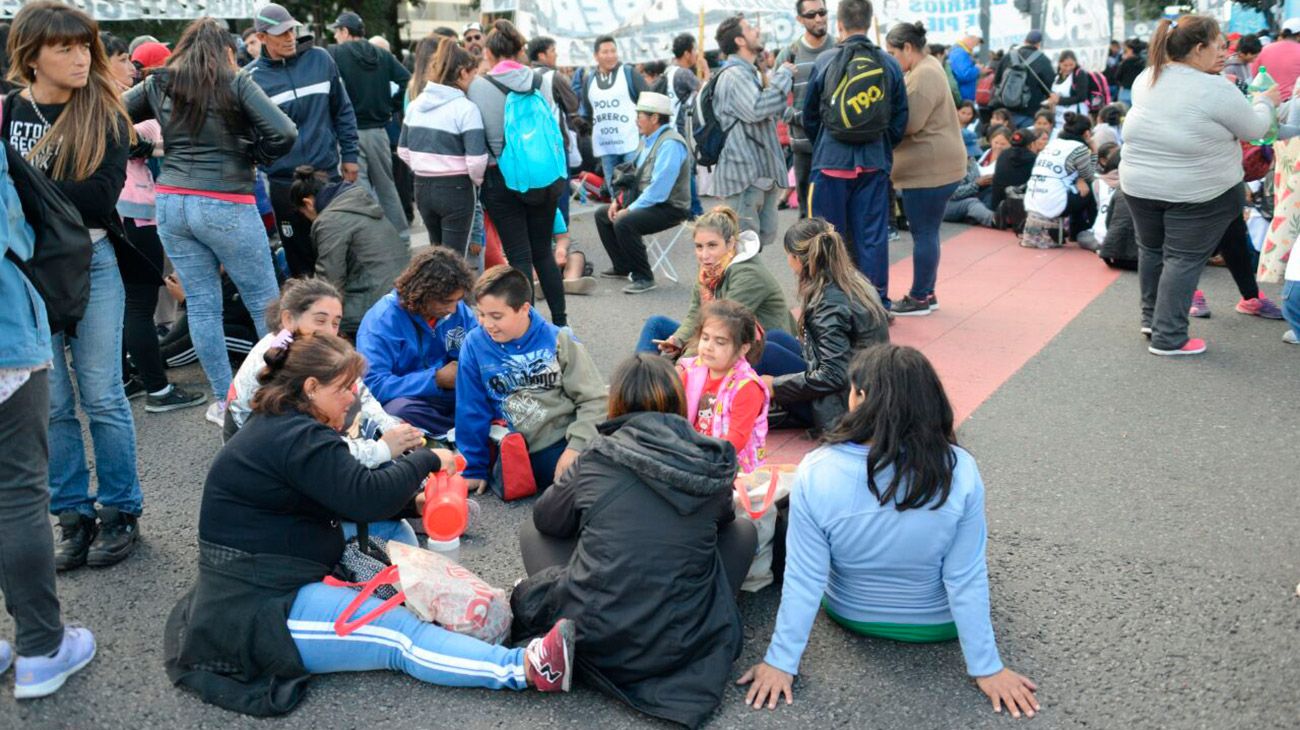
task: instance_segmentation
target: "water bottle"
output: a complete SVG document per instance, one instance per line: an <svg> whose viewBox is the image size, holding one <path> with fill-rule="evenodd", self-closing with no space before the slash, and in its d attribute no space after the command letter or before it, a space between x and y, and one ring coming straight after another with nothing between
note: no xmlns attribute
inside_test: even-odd
<svg viewBox="0 0 1300 730"><path fill-rule="evenodd" d="M1251 95L1268 91L1277 85L1275 80L1267 71L1266 66L1260 66L1259 71L1246 88ZM1269 145L1273 143L1277 136L1279 124L1275 113L1269 131L1264 138L1249 141L1253 145Z"/></svg>
<svg viewBox="0 0 1300 730"><path fill-rule="evenodd" d="M444 551L434 544L439 543L448 551L455 550L458 554L459 538L466 529L468 522L468 485L459 472L465 465L463 457L456 455L457 473L453 475L444 470L430 474L425 483L425 503L422 518L424 529L429 538L430 549ZM446 545L455 542L454 546Z"/></svg>

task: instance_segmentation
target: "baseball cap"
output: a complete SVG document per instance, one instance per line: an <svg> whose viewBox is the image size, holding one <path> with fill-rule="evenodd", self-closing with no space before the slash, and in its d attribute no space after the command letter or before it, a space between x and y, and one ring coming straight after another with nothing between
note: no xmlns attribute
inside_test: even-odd
<svg viewBox="0 0 1300 730"><path fill-rule="evenodd" d="M256 32L262 32L271 35L280 35L294 28L299 24L283 6L271 3L255 9L254 28Z"/></svg>
<svg viewBox="0 0 1300 730"><path fill-rule="evenodd" d="M636 111L641 112L661 114L667 116L671 116L672 112L672 106L671 101L668 96L655 92L642 92L639 97L636 106Z"/></svg>
<svg viewBox="0 0 1300 730"><path fill-rule="evenodd" d="M330 27L332 29L345 28L353 33L360 34L364 32L364 23L361 17L357 13L349 11L345 11L340 14L336 20Z"/></svg>
<svg viewBox="0 0 1300 730"><path fill-rule="evenodd" d="M462 35L471 30L477 31L481 33L482 29L480 23L476 22L470 22L465 25L462 31Z"/></svg>
<svg viewBox="0 0 1300 730"><path fill-rule="evenodd" d="M131 56L131 60L136 63L143 69L149 69L162 66L170 54L170 50L160 42L145 42L138 46Z"/></svg>
<svg viewBox="0 0 1300 730"><path fill-rule="evenodd" d="M134 38L129 45L129 53L133 54L142 44L149 42L158 43L159 41L157 38L151 35L141 35Z"/></svg>
<svg viewBox="0 0 1300 730"><path fill-rule="evenodd" d="M1043 35L1041 31L1037 30L1030 30L1025 37L1025 42L1031 44L1040 44L1043 40Z"/></svg>
<svg viewBox="0 0 1300 730"><path fill-rule="evenodd" d="M1281 29L1283 33L1294 35L1296 34L1300 34L1300 17L1295 18L1290 18L1283 22Z"/></svg>

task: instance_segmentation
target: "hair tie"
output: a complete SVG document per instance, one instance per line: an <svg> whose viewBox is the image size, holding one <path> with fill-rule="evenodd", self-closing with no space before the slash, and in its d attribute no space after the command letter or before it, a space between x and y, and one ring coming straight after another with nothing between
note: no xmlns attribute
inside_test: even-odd
<svg viewBox="0 0 1300 730"><path fill-rule="evenodd" d="M761 342L765 342L765 331L763 327L760 322L755 319L755 329L756 341Z"/></svg>
<svg viewBox="0 0 1300 730"><path fill-rule="evenodd" d="M293 333L287 329L281 329L276 335L270 344L270 348L275 348L286 349L294 340Z"/></svg>

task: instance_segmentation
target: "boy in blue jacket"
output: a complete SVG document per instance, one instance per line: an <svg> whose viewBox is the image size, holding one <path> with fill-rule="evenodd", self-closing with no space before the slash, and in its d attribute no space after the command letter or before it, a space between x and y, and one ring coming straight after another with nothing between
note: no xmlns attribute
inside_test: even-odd
<svg viewBox="0 0 1300 730"><path fill-rule="evenodd" d="M460 369L456 382L456 446L467 462L463 477L481 494L489 481L502 499L518 499L551 485L596 435L596 424L606 416L607 388L589 354L567 328L558 328L532 309L532 286L524 274L503 264L485 272L473 290L481 326L467 336L461 352ZM493 460L490 446L492 423L504 421L510 432L500 439L499 457Z"/></svg>
<svg viewBox="0 0 1300 730"><path fill-rule="evenodd" d="M432 246L417 252L395 282L395 289L376 302L363 318L357 334L357 349L370 364L363 381L388 413L436 436L442 436L452 427L456 403L456 382L462 345L468 333L478 327L473 313L463 300L473 285L473 277L463 257L442 246Z"/></svg>

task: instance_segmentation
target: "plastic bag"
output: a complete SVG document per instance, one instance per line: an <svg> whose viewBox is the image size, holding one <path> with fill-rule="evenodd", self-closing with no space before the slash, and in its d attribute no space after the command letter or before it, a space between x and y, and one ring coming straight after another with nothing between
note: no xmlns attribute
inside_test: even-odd
<svg viewBox="0 0 1300 730"><path fill-rule="evenodd" d="M748 519L754 523L758 534L756 554L742 587L746 592L757 592L774 582L774 574L772 569L773 543L775 537L777 513L773 506L775 502L789 495L795 475L796 464L766 466L756 470L750 474L737 477L734 498L737 519Z"/></svg>

